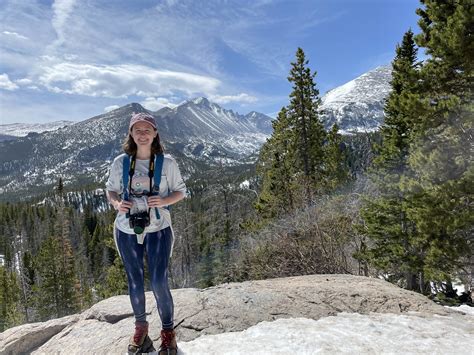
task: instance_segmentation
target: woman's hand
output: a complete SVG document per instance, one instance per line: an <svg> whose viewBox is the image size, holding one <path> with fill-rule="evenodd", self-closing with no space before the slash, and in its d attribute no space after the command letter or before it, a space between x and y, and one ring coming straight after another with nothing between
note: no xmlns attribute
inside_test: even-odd
<svg viewBox="0 0 474 355"><path fill-rule="evenodd" d="M123 200L120 198L118 193L114 191L109 191L109 189L106 193L107 198L109 202L114 208L116 210L120 213L127 213L132 206L133 204L132 202Z"/></svg>
<svg viewBox="0 0 474 355"><path fill-rule="evenodd" d="M122 200L121 201L117 201L115 204L115 209L120 213L125 213L129 212L129 210L133 205L134 204L130 201Z"/></svg>
<svg viewBox="0 0 474 355"><path fill-rule="evenodd" d="M148 207L152 208L157 207L163 207L168 205L168 204L163 197L162 199L161 197L157 195L152 195L154 196L148 196L147 200L148 206Z"/></svg>

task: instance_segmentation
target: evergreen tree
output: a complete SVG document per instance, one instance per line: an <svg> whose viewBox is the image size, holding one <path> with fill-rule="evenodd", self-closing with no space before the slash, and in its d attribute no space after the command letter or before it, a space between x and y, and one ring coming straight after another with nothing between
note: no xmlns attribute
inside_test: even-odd
<svg viewBox="0 0 474 355"><path fill-rule="evenodd" d="M422 32L416 36L417 43L424 48L429 56L421 71L423 83L420 102L424 105L424 112L417 117L414 133L415 138L410 147L411 152L408 161L412 173L403 182L403 190L412 195L412 202L407 208L407 216L415 223L417 232L424 247L424 261L423 270L427 280L450 281L454 273L473 252L474 213L472 206L474 194L474 161L473 142L474 108L473 104L474 50L473 32L474 26L474 8L470 0L445 1L423 0L424 8L417 11L421 18L419 22Z"/></svg>
<svg viewBox="0 0 474 355"><path fill-rule="evenodd" d="M31 312L32 302L32 288L34 284L34 278L35 274L34 265L33 259L31 255L28 251L23 252L22 254L20 250L17 252L18 268L18 277L20 282L21 302L23 312L25 321L28 322L32 320Z"/></svg>
<svg viewBox="0 0 474 355"><path fill-rule="evenodd" d="M113 264L107 268L106 272L106 276L103 284L98 284L98 290L101 297L106 298L118 295L127 294L128 286L124 266L122 262L120 257L116 257Z"/></svg>
<svg viewBox="0 0 474 355"><path fill-rule="evenodd" d="M40 319L43 320L60 317L76 312L79 308L77 295L74 262L71 246L66 243L55 236L51 236L43 242L36 259L38 283L35 286L35 302Z"/></svg>
<svg viewBox="0 0 474 355"><path fill-rule="evenodd" d="M102 225L98 224L95 228L91 239L89 240L88 249L89 266L95 282L101 282L100 278L104 270L102 262L103 260L103 240L104 234Z"/></svg>
<svg viewBox="0 0 474 355"><path fill-rule="evenodd" d="M9 271L5 266L0 266L0 332L10 327L24 323L24 318L21 310L20 289L19 281L15 272L13 271Z"/></svg>
<svg viewBox="0 0 474 355"><path fill-rule="evenodd" d="M346 147L342 140L341 136L338 132L339 128L336 122L327 135L327 143L324 148L324 153L325 165L324 170L326 191L333 191L339 186L348 181L350 176L349 173L348 159L346 151Z"/></svg>
<svg viewBox="0 0 474 355"><path fill-rule="evenodd" d="M378 154L374 159L372 171L372 178L378 189L378 198L368 198L362 211L366 235L374 242L366 251L364 258L386 273L390 274L393 280L398 282L400 278L404 278L406 287L412 290L417 288L416 279L417 273L421 271L422 262L419 248L416 244L416 229L413 224L407 217L405 209L409 199L402 191L400 185L401 179L407 172L407 162L410 141L414 124L413 119L417 100L412 99L417 95L419 76L419 65L417 61L417 50L414 40L414 33L410 30L405 33L401 45L397 45L395 58L392 63L392 79L390 83L392 90L385 103L385 119L381 129L382 142L376 149Z"/></svg>
<svg viewBox="0 0 474 355"><path fill-rule="evenodd" d="M324 153L323 146L326 133L322 124L318 116L318 110L320 103L319 92L315 84L314 79L316 72L312 73L307 66L309 61L306 59L304 51L299 47L296 53L296 61L291 63L292 67L288 79L293 85L293 90L290 94L290 102L287 113L289 125L292 132L292 138L290 142L290 155L293 155L293 162L302 176L301 182L305 187L305 197L306 201L312 200L313 189L317 190L322 187L317 185L322 181L324 176L323 167Z"/></svg>
<svg viewBox="0 0 474 355"><path fill-rule="evenodd" d="M263 217L272 218L281 212L288 212L294 210L297 190L296 182L294 178L295 170L292 157L290 155L290 144L293 133L289 122L286 108L282 108L278 115L278 118L272 123L273 127L273 133L261 150L257 169L257 173L263 177L261 191L259 198L255 206L257 210Z"/></svg>
<svg viewBox="0 0 474 355"><path fill-rule="evenodd" d="M70 216L65 205L64 199L62 179L60 178L58 184L55 200L58 212L56 221L54 221L54 227L53 234L45 240L42 244L36 259L38 282L36 286L36 303L41 320L57 317L61 317L76 312L79 308L79 295L80 285L76 278L74 255L69 236Z"/></svg>
<svg viewBox="0 0 474 355"><path fill-rule="evenodd" d="M370 203L363 213L367 232L376 243L368 254L374 263L385 270L405 271L408 285L413 284L413 276L417 274L418 292L429 292L429 281L450 281L456 271L460 269L472 253L474 220L471 202L474 194L473 134L473 103L472 87L474 52L472 39L474 24L474 14L471 2L466 0L445 2L441 1L427 0L421 2L426 6L416 12L422 17L419 22L422 32L414 38L429 56L419 71L419 75L406 76L399 73L409 73L407 65L413 58L406 40L398 50L394 67L393 92L386 105L387 121L382 131L384 143L375 164L384 191L381 198ZM398 61L399 57L407 57L406 62Z"/></svg>
<svg viewBox="0 0 474 355"><path fill-rule="evenodd" d="M288 79L293 84L288 107L283 107L273 124L274 132L261 149L258 166L258 171L262 179L262 187L256 207L263 217L273 217L281 213L288 212L297 207L311 202L315 193L322 191L324 184L324 142L326 134L318 116L318 109L320 102L314 80L315 74L307 67L308 62L302 49L298 48L296 55L296 61L291 63L292 67Z"/></svg>

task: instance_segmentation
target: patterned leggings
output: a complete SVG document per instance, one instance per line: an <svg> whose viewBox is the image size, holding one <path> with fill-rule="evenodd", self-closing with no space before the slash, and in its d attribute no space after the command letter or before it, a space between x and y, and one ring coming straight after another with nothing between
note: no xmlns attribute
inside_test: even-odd
<svg viewBox="0 0 474 355"><path fill-rule="evenodd" d="M116 229L116 240L120 255L124 264L128 280L128 287L131 302L136 321L146 321L144 281L144 252L146 252L151 286L153 292L157 303L158 310L161 320L163 329L173 329L173 320L174 306L172 297L168 283L168 269L173 237L170 226L160 231L146 234L143 244L138 244L136 234L128 234Z"/></svg>

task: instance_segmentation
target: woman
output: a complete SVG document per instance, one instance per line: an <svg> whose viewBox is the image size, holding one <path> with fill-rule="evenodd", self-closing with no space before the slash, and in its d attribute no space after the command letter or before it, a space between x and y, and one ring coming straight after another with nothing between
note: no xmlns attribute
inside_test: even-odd
<svg viewBox="0 0 474 355"><path fill-rule="evenodd" d="M177 354L177 348L173 320L174 305L168 283L168 265L173 243L173 235L170 214L166 207L184 199L186 188L175 160L168 156L163 157L161 171L155 171L155 158L163 154L163 149L153 116L145 113L133 114L130 121L128 135L123 145L125 153L115 158L106 185L108 202L118 211L114 226L115 241L126 270L130 298L135 318L135 330L127 350L132 353L149 352L154 350L148 331L148 324L146 320L144 282L144 267L143 258L146 251L151 285L156 301L162 324L161 345L157 354ZM162 176L158 186L154 186L158 176ZM130 167L128 172L124 172L124 165ZM127 176L129 181L124 183Z"/></svg>

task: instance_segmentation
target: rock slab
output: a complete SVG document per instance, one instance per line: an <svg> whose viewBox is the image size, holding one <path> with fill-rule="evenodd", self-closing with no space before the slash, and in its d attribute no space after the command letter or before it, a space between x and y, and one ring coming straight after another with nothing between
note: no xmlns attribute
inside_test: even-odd
<svg viewBox="0 0 474 355"><path fill-rule="evenodd" d="M316 320L342 312L368 314L372 312L401 314L411 312L429 316L436 314L440 316L455 315L462 317L459 313L438 305L422 295L401 289L383 280L353 275L309 275L303 276L224 284L204 289L189 288L172 290L175 306L175 324L178 341L190 341L202 335L244 330L263 321L271 321L280 318L291 318L302 317ZM109 298L96 304L82 313L40 323L27 324L9 329L0 334L0 354L30 353L35 354L84 354L117 354L126 351L128 342L133 330L134 319L128 296L124 295ZM152 292L147 292L146 296L150 335L155 343L159 342L158 338L161 324Z"/></svg>

